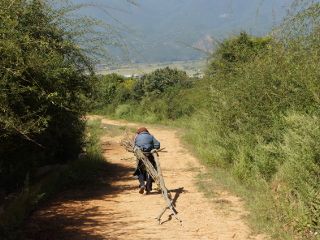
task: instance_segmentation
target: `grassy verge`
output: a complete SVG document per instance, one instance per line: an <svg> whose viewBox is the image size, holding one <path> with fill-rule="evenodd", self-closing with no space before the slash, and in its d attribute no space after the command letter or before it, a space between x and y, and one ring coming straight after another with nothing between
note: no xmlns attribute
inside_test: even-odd
<svg viewBox="0 0 320 240"><path fill-rule="evenodd" d="M72 161L67 165L55 169L35 183L30 184L27 178L24 189L19 193L12 197L12 199L7 201L0 216L0 239L9 240L22 238L22 233L18 230L23 224L28 215L35 209L37 205L47 200L61 191L68 189L87 186L98 181L99 173L105 162L105 161L101 153L100 141L100 137L103 132L100 120L87 121L87 136L85 148L86 148L86 153L79 157L79 159Z"/></svg>
<svg viewBox="0 0 320 240"><path fill-rule="evenodd" d="M262 184L257 183L256 187L246 187L235 179L229 172L224 169L219 168L207 168L207 173L200 173L197 177L197 183L200 190L205 193L205 196L209 199L213 200L217 197L214 192L217 189L225 189L244 200L246 209L250 212L246 220L247 220L254 233L266 233L273 239L281 239L285 240L294 239L294 233L287 231L281 227L281 225L277 218L276 210L274 207L274 201L268 187Z"/></svg>
<svg viewBox="0 0 320 240"><path fill-rule="evenodd" d="M246 219L254 233L268 233L272 239L293 239L293 234L284 231L279 227L281 226L277 220L274 212L274 202L268 185L262 182L257 182L250 186L246 186L234 177L233 173L227 169L215 166L208 160L209 156L206 154L211 152L212 150L205 149L203 145L198 145L194 138L191 137L194 133L193 130L187 129L185 119L172 124L176 126L183 126L183 133L179 136L183 143L201 162L206 168L206 172L198 173L196 180L197 185L199 190L202 191L209 200L215 201L217 197L216 190L226 190L239 197L245 201L245 207L250 213Z"/></svg>
<svg viewBox="0 0 320 240"><path fill-rule="evenodd" d="M214 141L214 134L209 136L209 142L205 140L203 135L196 130L189 126L190 120L187 122L179 122L186 130L182 138L185 144L188 145L188 149L192 149L197 158L206 166L206 173L199 173L197 180L198 185L200 190L204 192L206 196L214 201L216 198L215 189L225 189L241 198L245 201L245 207L250 213L247 218L249 224L254 233L267 233L271 239L279 239L283 240L296 239L309 239L316 240L320 239L318 232L302 231L298 232L289 225L296 221L300 220L300 218L295 218L300 212L297 207L295 210L294 207L286 198L290 196L291 192L287 191L285 196L279 196L279 186L283 188L286 185L273 185L263 179L258 177L252 178L248 177L243 180L235 176L234 170L232 169L233 165L227 166L217 164L211 160L216 159L217 153L222 150L214 146L210 145L210 140ZM300 176L296 176L296 180Z"/></svg>

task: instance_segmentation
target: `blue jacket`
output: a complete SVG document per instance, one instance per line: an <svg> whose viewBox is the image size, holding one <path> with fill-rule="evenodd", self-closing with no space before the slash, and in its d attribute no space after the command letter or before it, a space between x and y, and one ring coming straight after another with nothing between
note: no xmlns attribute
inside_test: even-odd
<svg viewBox="0 0 320 240"><path fill-rule="evenodd" d="M157 139L147 132L143 132L139 134L138 134L135 139L135 146L136 146L140 149L145 152L149 152L153 149L159 149L160 147L160 143Z"/></svg>

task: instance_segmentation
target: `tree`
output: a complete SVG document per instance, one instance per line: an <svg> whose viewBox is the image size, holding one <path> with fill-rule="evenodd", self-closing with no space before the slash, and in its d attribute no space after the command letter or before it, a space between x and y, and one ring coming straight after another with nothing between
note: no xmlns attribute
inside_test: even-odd
<svg viewBox="0 0 320 240"><path fill-rule="evenodd" d="M142 79L144 92L149 95L157 95L164 92L170 87L177 86L181 86L188 85L189 83L187 74L183 71L182 71L167 67L162 69L158 69L151 73L143 76Z"/></svg>
<svg viewBox="0 0 320 240"><path fill-rule="evenodd" d="M1 66L0 75L0 187L10 191L21 186L26 175L39 166L50 163L63 162L75 158L81 149L84 126L81 116L87 111L95 80L91 61L76 42L69 27L62 25L63 20L57 20L58 11L50 7L45 1L35 0L31 1L23 0L12 1L4 0L0 2L0 62Z"/></svg>
<svg viewBox="0 0 320 240"><path fill-rule="evenodd" d="M243 32L237 36L226 40L221 43L211 57L207 72L207 75L213 75L219 72L229 72L236 68L236 65L244 63L250 61L252 61L255 56L259 54L263 54L263 51L267 49L267 45L271 43L271 38L267 37L257 37L249 36L247 33Z"/></svg>

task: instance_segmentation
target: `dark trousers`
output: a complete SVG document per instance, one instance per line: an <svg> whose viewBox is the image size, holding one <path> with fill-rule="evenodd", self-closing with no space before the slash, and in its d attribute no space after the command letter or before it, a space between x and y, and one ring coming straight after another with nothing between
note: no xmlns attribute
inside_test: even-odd
<svg viewBox="0 0 320 240"><path fill-rule="evenodd" d="M153 180L151 176L147 173L146 174L146 178L144 174L142 174L138 175L138 179L139 181L140 187L145 187L147 191L151 191L152 189L152 184ZM146 179L146 183L145 185L145 181Z"/></svg>
<svg viewBox="0 0 320 240"><path fill-rule="evenodd" d="M152 178L148 173L142 161L140 160L139 160L137 168L134 174L134 175L138 176L140 187L145 187L147 191L151 191L152 189L152 184L154 180ZM148 159L157 170L156 165L153 157L151 154L147 154L149 155L146 155Z"/></svg>

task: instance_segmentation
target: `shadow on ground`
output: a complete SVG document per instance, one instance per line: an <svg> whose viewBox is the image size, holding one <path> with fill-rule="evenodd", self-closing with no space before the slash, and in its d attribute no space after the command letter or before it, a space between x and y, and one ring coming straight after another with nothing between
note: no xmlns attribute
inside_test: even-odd
<svg viewBox="0 0 320 240"><path fill-rule="evenodd" d="M44 204L37 209L27 221L25 231L24 229L22 239L33 240L84 240L117 239L104 234L104 229L110 224L121 224L124 228L126 221L122 219L127 216L106 211L100 208L104 201L108 201L106 205L111 204L116 201L116 196L129 189L135 188L137 186L124 185L118 186L114 183L120 180L124 182L131 180L129 176L135 170L122 165L106 163L102 170L100 181L90 186L86 186L76 190L70 190L60 193L59 196ZM83 202L88 200L93 201L101 201L101 204L88 204ZM107 200L105 200L108 195Z"/></svg>

